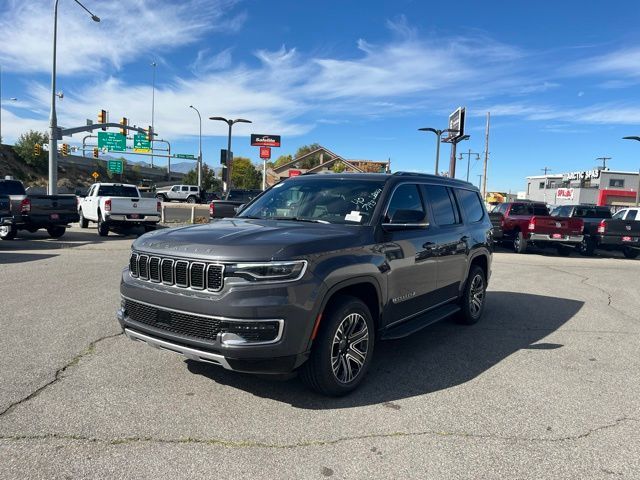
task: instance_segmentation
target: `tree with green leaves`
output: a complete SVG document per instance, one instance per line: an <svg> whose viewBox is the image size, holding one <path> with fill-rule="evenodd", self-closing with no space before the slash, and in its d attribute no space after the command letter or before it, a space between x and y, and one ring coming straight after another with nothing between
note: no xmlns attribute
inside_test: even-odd
<svg viewBox="0 0 640 480"><path fill-rule="evenodd" d="M232 168L231 179L233 188L242 189L257 189L261 188L262 180L262 173L252 164L250 159L245 157L234 157L232 164Z"/></svg>
<svg viewBox="0 0 640 480"><path fill-rule="evenodd" d="M319 165L320 163L320 157L321 153L319 152L306 158L299 163L298 167L302 169L310 169ZM293 158L298 158L322 147L318 143L312 143L314 144L301 146L297 151Z"/></svg>
<svg viewBox="0 0 640 480"><path fill-rule="evenodd" d="M216 178L215 171L206 164L203 163L202 170L202 189L208 192L218 192L222 190L222 183L220 179ZM197 169L195 168L185 174L183 180L184 184L197 185Z"/></svg>
<svg viewBox="0 0 640 480"><path fill-rule="evenodd" d="M35 149L35 145L37 144L41 146L49 141L47 133L30 130L29 131L20 135L14 146L14 150L27 164L32 166L38 173L44 173L47 171L48 165L47 153L41 148L40 154L36 156Z"/></svg>
<svg viewBox="0 0 640 480"><path fill-rule="evenodd" d="M292 161L292 155L280 155L275 161L272 165L266 165L271 167L272 168L278 167Z"/></svg>

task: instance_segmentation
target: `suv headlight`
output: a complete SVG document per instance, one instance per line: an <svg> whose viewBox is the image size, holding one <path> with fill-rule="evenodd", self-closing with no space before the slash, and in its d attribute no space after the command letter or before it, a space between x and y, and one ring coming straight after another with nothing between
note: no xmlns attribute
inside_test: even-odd
<svg viewBox="0 0 640 480"><path fill-rule="evenodd" d="M271 282L294 281L299 279L303 276L308 262L303 261L277 262L251 263L239 263L225 266L225 277L233 283L233 278L243 279L252 282Z"/></svg>

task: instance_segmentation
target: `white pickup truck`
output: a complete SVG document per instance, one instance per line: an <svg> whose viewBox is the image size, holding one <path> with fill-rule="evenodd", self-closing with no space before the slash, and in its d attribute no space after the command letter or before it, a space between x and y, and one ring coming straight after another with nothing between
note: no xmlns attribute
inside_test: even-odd
<svg viewBox="0 0 640 480"><path fill-rule="evenodd" d="M142 198L138 189L135 185L108 183L97 183L91 186L86 196L80 200L78 206L80 228L87 228L90 221L98 223L98 235L107 236L111 228L123 228L140 225L144 226L145 231L155 230L156 224L160 221L161 203L154 198Z"/></svg>

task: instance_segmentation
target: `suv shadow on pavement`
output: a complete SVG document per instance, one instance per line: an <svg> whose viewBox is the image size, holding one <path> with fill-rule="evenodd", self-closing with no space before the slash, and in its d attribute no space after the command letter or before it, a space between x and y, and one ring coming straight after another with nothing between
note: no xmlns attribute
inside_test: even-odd
<svg viewBox="0 0 640 480"><path fill-rule="evenodd" d="M375 357L367 378L360 389L343 398L328 398L306 390L298 379L279 381L265 377L226 371L219 367L186 360L186 364L191 373L205 376L219 383L241 389L260 397L267 398L305 409L330 409L385 404L391 408L401 408L391 402L405 398L427 394L459 385L475 378L517 351L524 349L536 350L538 355L554 355L553 350L563 348L561 344L540 341L557 330L578 313L584 303L576 300L504 291L489 291L483 320L472 326L462 326L451 320L442 322L402 340L377 342Z"/></svg>

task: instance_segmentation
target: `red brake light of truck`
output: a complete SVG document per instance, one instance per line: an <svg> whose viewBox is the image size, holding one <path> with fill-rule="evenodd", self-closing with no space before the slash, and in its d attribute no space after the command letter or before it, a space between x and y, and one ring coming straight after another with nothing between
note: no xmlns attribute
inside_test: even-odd
<svg viewBox="0 0 640 480"><path fill-rule="evenodd" d="M111 211L112 203L111 199L106 199L104 203L104 205L105 211L109 212Z"/></svg>
<svg viewBox="0 0 640 480"><path fill-rule="evenodd" d="M29 214L31 210L31 204L30 199L26 198L25 198L21 201L20 206L20 213L24 215L25 214Z"/></svg>
<svg viewBox="0 0 640 480"><path fill-rule="evenodd" d="M161 213L162 202L158 201L157 202L157 212L160 213Z"/></svg>
<svg viewBox="0 0 640 480"><path fill-rule="evenodd" d="M606 224L605 220L601 220L600 224L599 224L597 229L598 233L603 234L606 232Z"/></svg>
<svg viewBox="0 0 640 480"><path fill-rule="evenodd" d="M213 202L211 202L209 206L209 212L210 216L213 216L215 212L215 206Z"/></svg>
<svg viewBox="0 0 640 480"><path fill-rule="evenodd" d="M536 218L534 217L535 218L531 218L528 225L528 230L535 230L536 226Z"/></svg>

